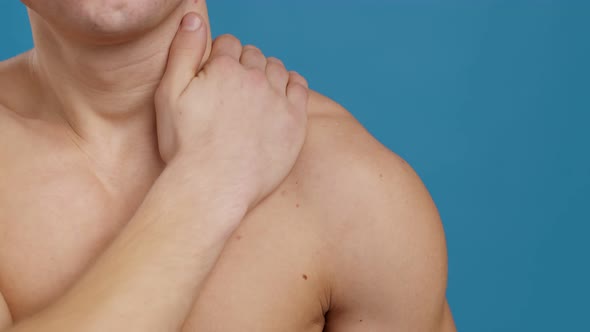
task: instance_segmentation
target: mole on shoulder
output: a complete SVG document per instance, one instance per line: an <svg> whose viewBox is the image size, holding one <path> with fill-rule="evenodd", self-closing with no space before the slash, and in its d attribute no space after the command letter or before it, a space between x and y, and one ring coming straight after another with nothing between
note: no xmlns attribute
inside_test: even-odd
<svg viewBox="0 0 590 332"><path fill-rule="evenodd" d="M363 322L362 318L361 320L360 318L359 322Z"/></svg>
<svg viewBox="0 0 590 332"><path fill-rule="evenodd" d="M300 206L300 204L298 202L296 205L296 208L299 208Z"/></svg>
<svg viewBox="0 0 590 332"><path fill-rule="evenodd" d="M304 280L308 280L308 276L305 274L303 274L302 277Z"/></svg>

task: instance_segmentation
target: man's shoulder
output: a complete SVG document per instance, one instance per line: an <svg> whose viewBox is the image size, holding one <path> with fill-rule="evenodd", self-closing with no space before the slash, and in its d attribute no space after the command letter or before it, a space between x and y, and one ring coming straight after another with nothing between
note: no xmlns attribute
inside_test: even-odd
<svg viewBox="0 0 590 332"><path fill-rule="evenodd" d="M10 103L11 96L16 94L19 91L15 91L17 87L16 84L18 84L18 73L22 66L23 58L23 54L15 57L8 59L0 61L0 109L6 109Z"/></svg>
<svg viewBox="0 0 590 332"><path fill-rule="evenodd" d="M319 214L327 227L332 231L355 232L356 236L371 237L373 232L394 227L398 229L414 227L408 223L408 216L414 214L414 220L429 220L433 227L438 229L439 219L438 212L426 188L417 174L407 162L380 142L344 108L328 98L316 93L312 93L306 143L294 170L296 174L301 174L301 195ZM345 234L337 234L334 239L339 242Z"/></svg>
<svg viewBox="0 0 590 332"><path fill-rule="evenodd" d="M440 217L427 189L411 166L377 140L342 107L324 97L314 94L307 141L300 158L298 170L306 175L302 195L314 209L321 220L328 275L334 276L331 287L331 297L335 317L341 314L384 310L388 312L400 311L404 315L416 317L415 327L430 323L442 314L446 281L446 246ZM382 316L380 326L396 326L395 316Z"/></svg>
<svg viewBox="0 0 590 332"><path fill-rule="evenodd" d="M421 186L422 184L413 169L400 157L380 142L349 112L343 107L329 98L313 92L310 99L310 106L307 138L296 169L304 172L305 176L311 184L307 191L307 196L311 196L325 208L333 206L337 208L335 212L344 211L343 207L362 210L375 203L374 196L389 195L415 189L396 185L404 181L411 183L411 187ZM353 211L346 211L348 216Z"/></svg>
<svg viewBox="0 0 590 332"><path fill-rule="evenodd" d="M20 142L26 137L34 133L37 125L42 117L42 99L38 83L33 77L30 68L30 52L26 52L15 57L0 62L0 152L3 143L13 146L15 142Z"/></svg>
<svg viewBox="0 0 590 332"><path fill-rule="evenodd" d="M32 78L30 68L30 51L0 62L0 111L5 115L9 113L27 116L34 111L29 105L35 104L38 99L37 95L38 91L36 82Z"/></svg>
<svg viewBox="0 0 590 332"><path fill-rule="evenodd" d="M24 63L24 54L11 59L0 61L0 170L11 164L14 157L20 155L20 148L28 143L28 139L31 133L28 123L30 110L25 106L33 102L37 99L30 88L30 85L25 82L27 76Z"/></svg>

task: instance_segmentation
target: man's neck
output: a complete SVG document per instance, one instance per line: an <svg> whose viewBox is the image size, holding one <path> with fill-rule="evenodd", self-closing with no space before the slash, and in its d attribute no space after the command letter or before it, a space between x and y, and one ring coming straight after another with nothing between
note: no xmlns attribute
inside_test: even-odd
<svg viewBox="0 0 590 332"><path fill-rule="evenodd" d="M132 146L155 143L155 119L153 97L165 69L169 46L185 13L192 11L200 13L203 17L207 17L206 3L202 0L195 4L193 0L188 0L183 3L158 27L124 43L97 45L83 44L66 38L55 31L49 24L32 12L30 14L35 44L35 48L30 54L30 62L33 74L40 83L48 108L60 115L82 141L91 145L107 144L104 148L117 150L122 152Z"/></svg>

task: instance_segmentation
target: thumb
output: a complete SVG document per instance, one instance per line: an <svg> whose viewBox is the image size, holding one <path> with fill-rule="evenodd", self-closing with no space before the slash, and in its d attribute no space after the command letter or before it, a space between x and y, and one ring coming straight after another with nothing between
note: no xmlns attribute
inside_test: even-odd
<svg viewBox="0 0 590 332"><path fill-rule="evenodd" d="M195 13L188 13L183 19L179 29L170 47L167 65L161 84L167 85L167 90L175 95L179 96L194 78L198 71L206 51L207 43L207 38L206 27L203 18Z"/></svg>

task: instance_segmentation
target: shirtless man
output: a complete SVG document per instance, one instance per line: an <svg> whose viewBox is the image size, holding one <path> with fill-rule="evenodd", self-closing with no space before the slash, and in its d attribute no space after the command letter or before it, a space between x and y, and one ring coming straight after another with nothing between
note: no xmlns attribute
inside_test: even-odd
<svg viewBox="0 0 590 332"><path fill-rule="evenodd" d="M233 36L223 36L211 42L205 0L23 0L30 12L35 49L0 64L0 332L127 331L252 331L335 332L386 331L456 331L445 297L447 267L444 234L437 211L421 181L407 164L371 137L349 113L333 101L307 89L306 80L252 46L243 47Z"/></svg>

